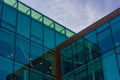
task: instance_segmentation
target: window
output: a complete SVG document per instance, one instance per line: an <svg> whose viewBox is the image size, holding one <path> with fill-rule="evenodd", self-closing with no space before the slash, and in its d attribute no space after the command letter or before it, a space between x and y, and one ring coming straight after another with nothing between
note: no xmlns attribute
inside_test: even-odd
<svg viewBox="0 0 120 80"><path fill-rule="evenodd" d="M119 46L120 44L120 16L117 17L112 20L111 21L111 26L113 35L114 41L115 46Z"/></svg>
<svg viewBox="0 0 120 80"><path fill-rule="evenodd" d="M103 53L113 48L114 47L113 44L111 32L109 28L107 29L106 29L102 31L99 33L98 34L98 40L99 46Z"/></svg>
<svg viewBox="0 0 120 80"><path fill-rule="evenodd" d="M16 26L16 20L17 14L17 10L4 4L3 9L2 20L6 21L6 22L15 26Z"/></svg>
<svg viewBox="0 0 120 80"><path fill-rule="evenodd" d="M44 45L49 48L52 49L55 47L55 34L54 30L49 28L50 27L45 26L44 29Z"/></svg>
<svg viewBox="0 0 120 80"><path fill-rule="evenodd" d="M16 49L15 56L15 60L20 62L24 64L28 64L30 59L29 58L29 42L30 44L29 40L17 35L16 42Z"/></svg>
<svg viewBox="0 0 120 80"><path fill-rule="evenodd" d="M24 14L19 12L18 15L18 20L17 29L17 33L22 35L23 36L27 37L28 39L30 36L30 17Z"/></svg>
<svg viewBox="0 0 120 80"><path fill-rule="evenodd" d="M43 24L42 23L32 19L32 23L31 26L32 24L31 31L31 36L32 40L38 43L43 44Z"/></svg>

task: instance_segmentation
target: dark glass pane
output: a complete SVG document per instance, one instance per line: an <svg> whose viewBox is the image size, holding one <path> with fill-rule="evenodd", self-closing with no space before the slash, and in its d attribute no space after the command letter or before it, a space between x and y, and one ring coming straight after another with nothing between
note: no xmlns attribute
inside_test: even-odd
<svg viewBox="0 0 120 80"><path fill-rule="evenodd" d="M43 60L44 62L43 70L45 75L44 75L44 78L48 79L48 80L53 80L53 79L55 80L56 78L55 78L57 73L56 73L56 56L55 56L55 52L50 50L48 51L48 49L47 48L45 48L45 51L47 51L47 52L45 52L43 57L45 58ZM47 49L47 50L46 50ZM46 77L47 77L47 78Z"/></svg>
<svg viewBox="0 0 120 80"><path fill-rule="evenodd" d="M16 47L15 60L16 60L22 63L27 64L29 63L29 40L26 39L20 36L17 36L16 43Z"/></svg>
<svg viewBox="0 0 120 80"><path fill-rule="evenodd" d="M75 76L75 80L88 80L87 71L81 71L83 72L76 73Z"/></svg>
<svg viewBox="0 0 120 80"><path fill-rule="evenodd" d="M88 67L88 74L89 80L104 80L103 75L101 64L102 64L101 61L100 57L97 58L87 63Z"/></svg>
<svg viewBox="0 0 120 80"><path fill-rule="evenodd" d="M14 43L15 39L13 38L15 38L15 34L10 32L6 30L1 28L0 31L0 56L2 56L13 59L14 57Z"/></svg>
<svg viewBox="0 0 120 80"><path fill-rule="evenodd" d="M43 80L43 72L39 71L35 69L31 68L30 71L30 80Z"/></svg>
<svg viewBox="0 0 120 80"><path fill-rule="evenodd" d="M55 35L54 32L55 34L54 30L49 28L50 27L45 26L44 29L44 45L49 48L52 49L55 47Z"/></svg>
<svg viewBox="0 0 120 80"><path fill-rule="evenodd" d="M75 68L82 66L84 64L85 64L86 61L85 58L86 60L85 56L85 52L84 47L83 38L79 39L72 44L73 53L73 57Z"/></svg>
<svg viewBox="0 0 120 80"><path fill-rule="evenodd" d="M26 66L20 63L15 61L14 64L14 71L13 75L14 73L14 78L11 80L29 80L29 68Z"/></svg>
<svg viewBox="0 0 120 80"><path fill-rule="evenodd" d="M67 46L61 50L61 56L62 70L62 75L64 75L70 72L72 73L74 68L73 58L72 47L70 44L69 46Z"/></svg>
<svg viewBox="0 0 120 80"><path fill-rule="evenodd" d="M114 41L115 46L119 46L120 44L120 16L117 17L112 20L111 21L111 26L113 35Z"/></svg>
<svg viewBox="0 0 120 80"><path fill-rule="evenodd" d="M98 34L98 38L99 46L103 53L113 48L114 47L113 44L111 32L109 28L107 29L106 29L103 31L99 33Z"/></svg>
<svg viewBox="0 0 120 80"><path fill-rule="evenodd" d="M17 33L22 35L28 38L30 37L30 17L24 14L19 12L18 15L18 20L17 29Z"/></svg>
<svg viewBox="0 0 120 80"><path fill-rule="evenodd" d="M2 20L6 21L6 22L15 26L16 24L16 20L17 10L4 4L3 9Z"/></svg>

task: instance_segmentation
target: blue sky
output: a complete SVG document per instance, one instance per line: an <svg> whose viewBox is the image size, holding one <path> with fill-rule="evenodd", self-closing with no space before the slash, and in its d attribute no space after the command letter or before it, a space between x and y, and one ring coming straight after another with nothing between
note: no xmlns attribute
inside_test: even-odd
<svg viewBox="0 0 120 80"><path fill-rule="evenodd" d="M18 0L28 5L33 8L49 17L54 20L68 28L77 33L78 32L82 30L98 20L111 12L120 7L120 0Z"/></svg>

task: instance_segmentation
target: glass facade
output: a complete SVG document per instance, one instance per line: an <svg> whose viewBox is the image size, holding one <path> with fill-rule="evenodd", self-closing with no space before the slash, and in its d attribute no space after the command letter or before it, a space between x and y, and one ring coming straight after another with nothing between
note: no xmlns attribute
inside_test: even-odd
<svg viewBox="0 0 120 80"><path fill-rule="evenodd" d="M110 14L106 17L95 23L79 33L75 35L76 34L72 31L68 29L51 19L33 9L22 3L16 0L0 0L0 80L120 80L120 9L117 10Z"/></svg>
<svg viewBox="0 0 120 80"><path fill-rule="evenodd" d="M120 9L118 9L118 15L110 19L111 15L116 12L114 12L107 17L108 20L105 21L106 18L102 19L96 23L93 24L92 27L94 27L94 29L91 28L91 26L82 31L74 36L74 37L67 41L63 43L57 48L59 56L61 64L61 67L57 68L62 70L61 71L61 76L58 75L60 79L57 80L62 80L100 80L120 80ZM102 20L106 22L104 22L102 24ZM96 27L93 26L97 25L96 26Z"/></svg>
<svg viewBox="0 0 120 80"><path fill-rule="evenodd" d="M16 0L0 0L0 80L56 80L56 46L65 41L74 35L75 33L71 31L63 26L54 21L42 14L38 12L24 4Z"/></svg>

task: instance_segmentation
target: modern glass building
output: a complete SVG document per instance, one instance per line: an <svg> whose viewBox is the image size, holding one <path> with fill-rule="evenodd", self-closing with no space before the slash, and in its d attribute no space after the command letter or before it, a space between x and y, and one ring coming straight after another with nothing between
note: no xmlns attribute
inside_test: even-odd
<svg viewBox="0 0 120 80"><path fill-rule="evenodd" d="M16 0L0 0L0 80L120 80L120 8L103 18L85 29L77 34L61 25L53 20L40 13L33 9L29 7L23 3Z"/></svg>
<svg viewBox="0 0 120 80"><path fill-rule="evenodd" d="M58 80L120 80L120 8L100 20L93 24L88 27L74 36L57 47L57 64L59 64L62 66L57 66L58 78Z"/></svg>
<svg viewBox="0 0 120 80"><path fill-rule="evenodd" d="M74 32L70 30L59 24L53 20L40 13L24 4L16 0L0 0L0 80L56 80L56 73L57 75L56 68L56 46L63 42L67 40L75 34Z"/></svg>

